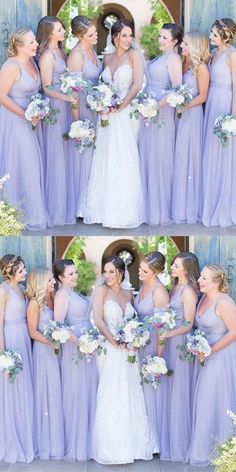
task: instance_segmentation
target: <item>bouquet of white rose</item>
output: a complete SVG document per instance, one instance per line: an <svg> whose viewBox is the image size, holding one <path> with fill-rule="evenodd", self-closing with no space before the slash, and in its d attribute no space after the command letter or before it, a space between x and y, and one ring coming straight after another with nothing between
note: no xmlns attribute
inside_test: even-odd
<svg viewBox="0 0 236 472"><path fill-rule="evenodd" d="M203 353L207 358L211 353L211 348L207 340L205 332L199 329L195 329L193 334L187 334L187 340L186 344L180 345L176 346L178 347L176 348L180 350L180 358L183 360L193 360L194 356L199 355L197 354ZM200 365L204 366L204 360Z"/></svg>
<svg viewBox="0 0 236 472"><path fill-rule="evenodd" d="M155 308L154 310L154 314L149 319L149 324L150 324L157 329L160 334L166 331L172 330L176 325L176 313L170 306L166 308Z"/></svg>
<svg viewBox="0 0 236 472"><path fill-rule="evenodd" d="M90 147L94 145L95 141L95 126L90 120L86 119L84 120L79 120L72 123L71 126L70 131L63 136L65 140L69 139L70 138L74 140L75 146L78 150L81 155L85 149Z"/></svg>
<svg viewBox="0 0 236 472"><path fill-rule="evenodd" d="M228 114L219 114L216 119L214 125L213 132L220 140L222 144L222 145L226 147L234 136L236 136L236 116L235 116Z"/></svg>
<svg viewBox="0 0 236 472"><path fill-rule="evenodd" d="M87 106L93 111L95 111L101 115L101 119L100 123L103 128L109 125L109 121L107 117L102 116L113 111L118 110L122 102L118 92L112 83L110 84L103 83L99 83L97 86L89 87L87 97Z"/></svg>
<svg viewBox="0 0 236 472"><path fill-rule="evenodd" d="M91 360L93 355L96 353L97 355L106 354L107 350L104 346L105 338L101 335L97 329L93 329L89 330L85 329L81 329L81 334L78 340L78 355L80 359L86 359L89 363Z"/></svg>
<svg viewBox="0 0 236 472"><path fill-rule="evenodd" d="M69 326L68 326L61 322L57 321L50 320L45 327L43 334L49 342L49 343L53 345L55 352L56 355L58 355L60 351L60 345L68 341L70 337Z"/></svg>
<svg viewBox="0 0 236 472"><path fill-rule="evenodd" d="M23 370L23 364L21 356L17 351L13 350L7 350L0 352L0 372L3 372L7 377L10 383L12 383L15 381L17 374Z"/></svg>
<svg viewBox="0 0 236 472"><path fill-rule="evenodd" d="M150 94L142 93L142 92L138 94L136 98L131 101L131 104L132 110L130 113L130 118L134 118L139 119L140 115L144 120L146 126L149 126L150 122L154 122L153 123L157 122L159 112L159 108L157 100Z"/></svg>
<svg viewBox="0 0 236 472"><path fill-rule="evenodd" d="M216 448L215 453L216 457L212 460L212 464L215 468L215 472L232 472L236 471L236 435L232 434L225 442L221 444ZM236 425L236 415L228 409L227 413L231 418L233 423L233 427L235 431Z"/></svg>
<svg viewBox="0 0 236 472"><path fill-rule="evenodd" d="M31 125L33 130L35 130L36 126L32 124L32 119L35 117L39 118L45 125L52 124L56 124L57 120L56 116L59 111L58 109L55 109L50 106L50 102L49 98L47 98L43 99L41 93L37 93L37 94L32 95L30 99L30 102L25 112L25 116L28 121L31 121Z"/></svg>
<svg viewBox="0 0 236 472"><path fill-rule="evenodd" d="M4 197L4 186L6 182L9 178L9 174L0 179L0 193L2 196L0 202L0 236L17 236L21 234L25 227L23 220L24 215L22 210L16 208L10 205Z"/></svg>
<svg viewBox="0 0 236 472"><path fill-rule="evenodd" d="M169 370L166 365L165 359L157 356L153 356L149 355L143 358L141 369L141 376L144 383L150 384L153 388L155 391L161 382L161 376L165 374L169 376L173 374L173 371Z"/></svg>
<svg viewBox="0 0 236 472"><path fill-rule="evenodd" d="M61 92L67 95L71 95L78 99L79 97L80 92L87 86L87 81L85 81L82 77L81 73L69 71L69 69L65 69L67 70L61 75L59 79L60 83L60 88ZM77 109L77 105L75 104L71 104L72 109Z"/></svg>
<svg viewBox="0 0 236 472"><path fill-rule="evenodd" d="M136 319L132 319L127 321L122 325L118 326L116 330L115 339L118 343L126 346L131 352L128 356L128 362L133 363L136 361L136 353L131 351L135 351L147 345L150 337L150 333L147 327L144 323L140 322Z"/></svg>
<svg viewBox="0 0 236 472"><path fill-rule="evenodd" d="M184 84L179 86L175 86L165 91L167 97L166 99L168 104L172 107L177 109L177 117L181 119L182 113L178 111L178 106L185 106L192 101L193 98L192 91L187 84Z"/></svg>

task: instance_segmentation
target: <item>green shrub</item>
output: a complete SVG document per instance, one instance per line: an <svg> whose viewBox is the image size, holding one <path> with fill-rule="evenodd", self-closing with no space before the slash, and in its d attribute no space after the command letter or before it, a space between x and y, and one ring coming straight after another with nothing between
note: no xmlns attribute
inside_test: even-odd
<svg viewBox="0 0 236 472"><path fill-rule="evenodd" d="M77 237L72 243L66 253L65 257L73 260L76 267L78 271L78 283L76 289L78 291L84 295L89 295L91 291L92 286L96 279L95 264L90 261L85 260L83 257L83 250L86 244L86 237Z"/></svg>
<svg viewBox="0 0 236 472"><path fill-rule="evenodd" d="M153 13L153 17L154 21L149 25L144 26L142 29L142 34L140 40L141 44L144 48L147 56L150 60L161 54L159 50L157 38L160 30L163 24L167 23L172 21L167 11L163 5L157 0L150 0L151 5Z"/></svg>

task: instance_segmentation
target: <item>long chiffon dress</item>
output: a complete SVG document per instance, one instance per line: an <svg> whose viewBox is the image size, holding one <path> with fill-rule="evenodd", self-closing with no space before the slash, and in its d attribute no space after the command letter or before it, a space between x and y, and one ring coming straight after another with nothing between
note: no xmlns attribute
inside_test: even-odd
<svg viewBox="0 0 236 472"><path fill-rule="evenodd" d="M63 414L62 397L60 372L58 360L53 348L49 345L38 341L34 341L33 350L34 378L35 413L36 454L40 459L47 460L51 458L59 460L64 456L64 433ZM53 312L46 304L40 311L38 329L42 334L48 322L53 319Z"/></svg>
<svg viewBox="0 0 236 472"><path fill-rule="evenodd" d="M37 138L38 134L37 130L33 131L30 122L1 106L0 109L0 178L9 173L10 177L5 185L4 191L8 201L15 207L22 208L25 214L25 219L28 229L33 230L41 230L45 229L48 222L48 218L45 206L43 175L43 161L39 143ZM15 82L8 96L21 107L26 110L30 102L31 96L39 92L41 86L41 82L39 72L36 66L37 80L24 68L16 58L9 58L5 64L14 63L19 67L21 75L19 80Z"/></svg>
<svg viewBox="0 0 236 472"><path fill-rule="evenodd" d="M10 383L3 373L0 373L0 415L1 419L0 426L0 461L15 463L16 461L29 463L33 461L35 453L34 434L34 406L32 376L33 368L31 342L28 332L26 320L26 301L14 289L6 282L1 285L7 291L7 299L4 322L4 335L5 349L16 350L21 355L23 363L23 370L18 373L14 382Z"/></svg>

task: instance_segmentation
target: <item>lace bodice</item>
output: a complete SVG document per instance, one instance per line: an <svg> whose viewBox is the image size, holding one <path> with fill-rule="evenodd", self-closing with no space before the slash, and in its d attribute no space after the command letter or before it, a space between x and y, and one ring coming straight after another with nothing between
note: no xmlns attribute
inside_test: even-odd
<svg viewBox="0 0 236 472"><path fill-rule="evenodd" d="M121 97L122 98L124 98L128 92L132 84L133 71L132 67L128 64L124 64L117 67L112 77L111 71L109 66L106 66L102 73L102 78L105 82L110 83L112 82L114 85L118 90Z"/></svg>
<svg viewBox="0 0 236 472"><path fill-rule="evenodd" d="M106 324L108 328L111 332L113 334L115 334L117 325L122 324L125 319L127 320L128 319L132 317L135 311L131 303L127 302L124 314L122 308L122 307L116 302L112 300L107 300L104 304L104 319Z"/></svg>

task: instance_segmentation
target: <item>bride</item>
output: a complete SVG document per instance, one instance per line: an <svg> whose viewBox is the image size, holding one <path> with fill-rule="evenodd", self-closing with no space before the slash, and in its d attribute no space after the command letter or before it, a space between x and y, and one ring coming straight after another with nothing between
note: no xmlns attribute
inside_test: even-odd
<svg viewBox="0 0 236 472"><path fill-rule="evenodd" d="M104 269L104 284L95 289L93 304L93 311L95 324L106 339L107 354L101 360L97 398L97 406L95 416L93 447L93 459L102 464L120 464L131 463L136 459L151 460L153 451L152 440L146 411L143 392L140 382L139 363L130 364L127 360L129 351L119 346L114 339L115 329L126 318L130 318L135 313L132 304L132 296L131 292L122 288L125 271L125 265L123 260L116 256L106 258Z"/></svg>
<svg viewBox="0 0 236 472"><path fill-rule="evenodd" d="M105 128L97 127L96 149L94 153L86 198L78 212L78 216L83 216L85 224L100 223L104 226L113 228L136 227L144 222L144 207L140 171L140 166L137 142L138 122L129 118L131 100L136 96L142 86L143 74L143 60L139 51L132 48L132 30L126 21L120 20L113 24L111 31L112 42L114 46L115 52L105 56L102 77L103 81L107 83L112 82L118 90L123 102L119 109L109 114L109 126Z"/></svg>

